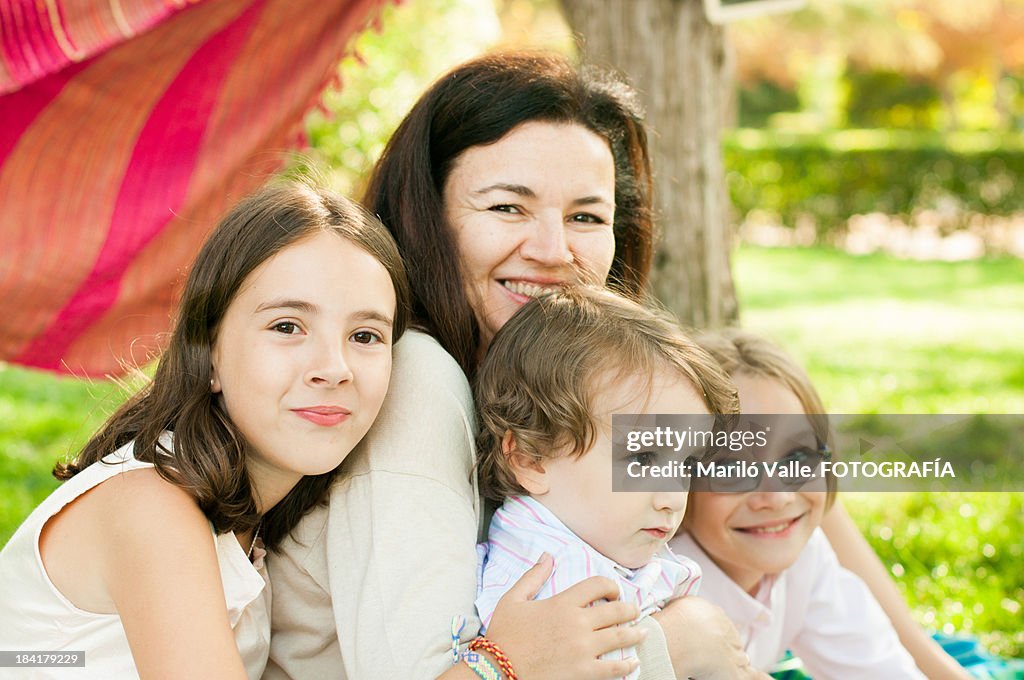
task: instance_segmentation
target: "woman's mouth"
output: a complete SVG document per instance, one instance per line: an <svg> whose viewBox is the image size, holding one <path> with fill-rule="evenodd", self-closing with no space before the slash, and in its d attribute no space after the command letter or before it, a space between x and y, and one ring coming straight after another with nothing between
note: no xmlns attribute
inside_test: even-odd
<svg viewBox="0 0 1024 680"><path fill-rule="evenodd" d="M501 285L515 296L524 298L523 303L527 299L531 299L562 290L565 285L558 283L540 283L518 280L500 280Z"/></svg>

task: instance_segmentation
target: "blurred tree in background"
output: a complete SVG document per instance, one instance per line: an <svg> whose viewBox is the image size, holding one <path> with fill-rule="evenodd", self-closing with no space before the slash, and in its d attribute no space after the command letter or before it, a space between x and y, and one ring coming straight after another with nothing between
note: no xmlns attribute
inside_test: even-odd
<svg viewBox="0 0 1024 680"><path fill-rule="evenodd" d="M292 164L300 168L316 167L327 173L325 181L338 191L356 197L361 196L365 175L379 156L392 132L416 100L435 79L452 66L479 54L496 44L501 36L501 26L489 0L432 0L428 2L409 2L385 6L378 23L378 30L365 33L355 43L353 56L346 58L339 68L340 91L335 86L323 95L320 110L312 112L307 119L308 150Z"/></svg>
<svg viewBox="0 0 1024 680"><path fill-rule="evenodd" d="M820 130L840 128L848 122L858 125L882 123L888 126L957 129L1022 129L1024 114L1020 94L1020 77L1024 72L1024 0L810 0L805 11L737 23L730 27L730 37L736 51L737 77L744 91L755 92L769 82L782 92L798 93L802 117L782 116L779 126ZM891 108L889 117L864 118L863 95L871 95L874 109ZM791 100L780 97L778 112L796 112Z"/></svg>

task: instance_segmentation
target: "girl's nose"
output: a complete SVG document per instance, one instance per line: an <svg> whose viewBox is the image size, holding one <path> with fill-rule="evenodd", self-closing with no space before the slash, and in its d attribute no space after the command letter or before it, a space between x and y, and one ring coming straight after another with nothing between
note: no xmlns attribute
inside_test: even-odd
<svg viewBox="0 0 1024 680"><path fill-rule="evenodd" d="M791 491L771 490L752 492L747 500L748 505L754 509L778 509L783 508L794 502L797 493Z"/></svg>
<svg viewBox="0 0 1024 680"><path fill-rule="evenodd" d="M323 386L335 386L353 379L353 374L346 360L343 344L332 341L321 343L317 350L316 354L310 368L306 374L306 381L312 384Z"/></svg>

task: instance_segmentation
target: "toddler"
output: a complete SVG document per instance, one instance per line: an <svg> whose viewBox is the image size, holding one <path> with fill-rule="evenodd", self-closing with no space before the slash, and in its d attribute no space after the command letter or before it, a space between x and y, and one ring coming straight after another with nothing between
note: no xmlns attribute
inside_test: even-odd
<svg viewBox="0 0 1024 680"><path fill-rule="evenodd" d="M480 576L477 609L486 628L500 597L547 551L554 559L554 572L536 597L550 597L593 575L606 576L618 584L622 601L636 603L643 617L660 609L668 600L696 592L701 573L692 561L675 556L666 546L682 520L688 494L683 484L673 491L613 492L612 413L735 413L735 390L714 361L667 320L637 304L600 289L575 288L549 295L526 304L497 334L476 379L476 402L481 414L479 475L484 495L503 503L491 520L487 543L480 546ZM623 659L635 657L635 648L626 648Z"/></svg>

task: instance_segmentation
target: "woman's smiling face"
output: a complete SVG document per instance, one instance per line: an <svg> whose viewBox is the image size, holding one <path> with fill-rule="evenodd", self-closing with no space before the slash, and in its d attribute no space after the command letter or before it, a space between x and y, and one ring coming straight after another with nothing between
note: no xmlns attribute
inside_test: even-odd
<svg viewBox="0 0 1024 680"><path fill-rule="evenodd" d="M614 259L615 163L607 141L581 125L533 121L519 125L493 144L471 147L458 156L445 182L443 196L447 221L455 234L467 296L480 327L482 350L519 307L532 298L580 280L581 276L604 283Z"/></svg>

